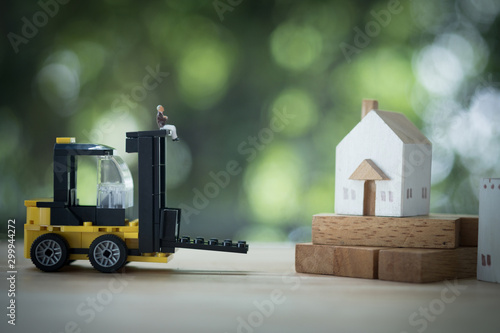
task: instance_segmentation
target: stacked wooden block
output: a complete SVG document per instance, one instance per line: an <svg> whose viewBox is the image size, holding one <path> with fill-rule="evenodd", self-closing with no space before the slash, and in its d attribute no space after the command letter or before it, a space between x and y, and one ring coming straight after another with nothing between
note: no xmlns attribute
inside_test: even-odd
<svg viewBox="0 0 500 333"><path fill-rule="evenodd" d="M312 228L312 243L296 244L296 271L300 273L323 274L340 276L405 282L422 283L458 278L476 277L478 226L478 218L472 216L438 215L407 217L351 216L329 214L313 215Z"/></svg>

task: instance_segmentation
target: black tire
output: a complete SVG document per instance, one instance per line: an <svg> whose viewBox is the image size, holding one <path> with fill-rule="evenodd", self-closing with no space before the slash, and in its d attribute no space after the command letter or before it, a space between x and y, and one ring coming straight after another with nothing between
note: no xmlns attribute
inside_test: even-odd
<svg viewBox="0 0 500 333"><path fill-rule="evenodd" d="M58 270L64 266L68 260L69 254L68 248L69 247L65 239L61 235L50 233L39 236L32 244L30 250L31 259L34 265L39 269L45 272L53 272Z"/></svg>
<svg viewBox="0 0 500 333"><path fill-rule="evenodd" d="M116 235L102 235L93 241L89 248L89 260L93 267L97 270L104 273L112 273L117 271L125 265L127 258L127 248L124 241Z"/></svg>

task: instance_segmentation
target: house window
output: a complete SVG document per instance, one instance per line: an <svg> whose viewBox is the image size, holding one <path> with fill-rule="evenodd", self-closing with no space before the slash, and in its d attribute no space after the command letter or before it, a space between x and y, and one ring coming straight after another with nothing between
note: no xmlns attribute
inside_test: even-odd
<svg viewBox="0 0 500 333"><path fill-rule="evenodd" d="M386 201L386 192L385 191L381 191L381 199L382 201Z"/></svg>
<svg viewBox="0 0 500 333"><path fill-rule="evenodd" d="M349 198L349 196L348 189L344 187L343 190L343 196L344 200L348 200Z"/></svg>
<svg viewBox="0 0 500 333"><path fill-rule="evenodd" d="M427 199L428 198L428 194L427 187L423 187L422 190L422 197L423 199Z"/></svg>
<svg viewBox="0 0 500 333"><path fill-rule="evenodd" d="M389 195L389 202L393 202L393 192L392 191L388 191Z"/></svg>
<svg viewBox="0 0 500 333"><path fill-rule="evenodd" d="M351 199L354 200L356 199L356 194L354 190L351 190Z"/></svg>
<svg viewBox="0 0 500 333"><path fill-rule="evenodd" d="M481 254L482 267L483 266L491 266L491 255L488 254L486 257L484 254Z"/></svg>

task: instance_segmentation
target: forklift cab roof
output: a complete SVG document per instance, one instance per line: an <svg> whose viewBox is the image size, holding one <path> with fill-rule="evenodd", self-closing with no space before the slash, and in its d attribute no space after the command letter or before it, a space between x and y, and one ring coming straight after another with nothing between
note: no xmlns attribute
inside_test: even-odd
<svg viewBox="0 0 500 333"><path fill-rule="evenodd" d="M58 156L79 155L113 155L114 148L104 145L99 144L79 143L56 143L54 147L54 154Z"/></svg>
<svg viewBox="0 0 500 333"><path fill-rule="evenodd" d="M78 202L76 194L77 164L77 156L94 156L98 158L99 175L98 176L98 208L125 208L133 206L133 183L130 171L122 159L117 156L113 156L114 148L105 145L88 143L76 143L75 138L57 138L54 147L54 166L53 170L54 178L54 201L52 205L58 205L78 206Z"/></svg>

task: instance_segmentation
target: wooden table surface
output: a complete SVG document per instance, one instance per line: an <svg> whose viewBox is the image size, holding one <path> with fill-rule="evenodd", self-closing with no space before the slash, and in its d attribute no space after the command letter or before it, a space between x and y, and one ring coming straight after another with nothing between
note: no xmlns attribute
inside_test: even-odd
<svg viewBox="0 0 500 333"><path fill-rule="evenodd" d="M16 284L16 327L7 324L8 282L6 278L1 280L3 314L0 326L0 332L245 332L385 332L500 332L500 284L482 282L472 279L417 285L412 284L316 275L297 274L294 270L294 246L290 244L251 244L248 255L179 249L169 264L130 263L122 274L103 274L93 270L88 262L78 261L57 273L44 273L39 271L18 252ZM1 242L2 268L6 277L6 242ZM17 242L17 249L21 248L23 242Z"/></svg>

